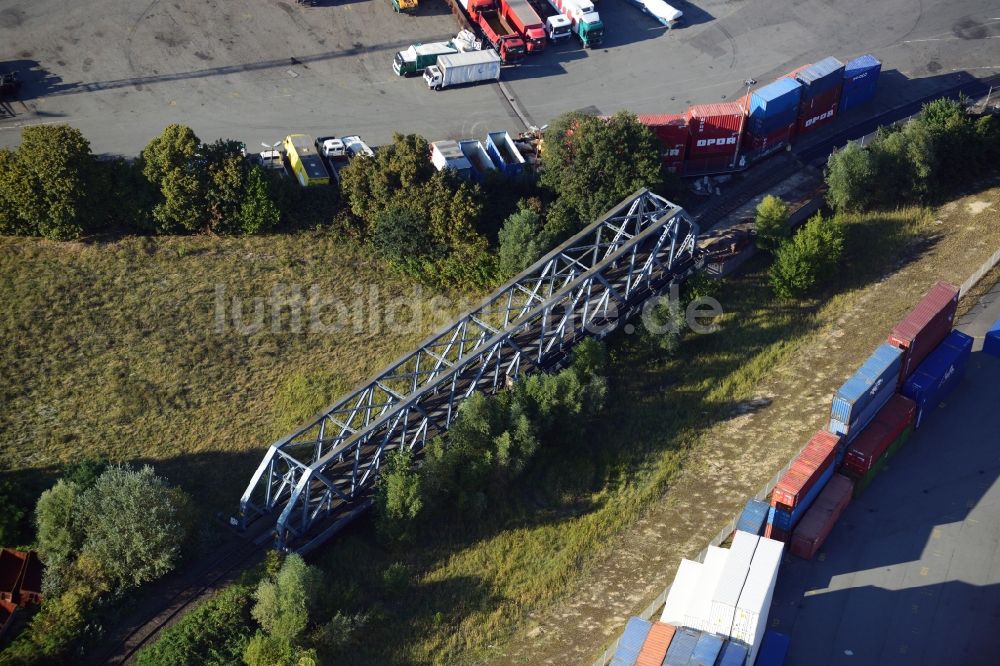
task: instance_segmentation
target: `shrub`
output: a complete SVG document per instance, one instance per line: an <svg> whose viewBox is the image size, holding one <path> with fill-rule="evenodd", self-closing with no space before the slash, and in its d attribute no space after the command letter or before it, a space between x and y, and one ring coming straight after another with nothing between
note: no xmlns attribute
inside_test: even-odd
<svg viewBox="0 0 1000 666"><path fill-rule="evenodd" d="M832 206L839 211L856 211L869 207L873 201L876 173L876 166L871 154L857 143L851 142L842 149L831 154L828 159L826 171L826 182L828 186L827 199Z"/></svg>
<svg viewBox="0 0 1000 666"><path fill-rule="evenodd" d="M770 271L770 279L776 294L783 298L796 298L805 296L827 285L835 276L840 264L844 246L844 229L836 218L824 218L818 213L795 235L780 246Z"/></svg>
<svg viewBox="0 0 1000 666"><path fill-rule="evenodd" d="M322 573L319 569L307 565L301 556L293 553L286 557L277 575L273 580L267 579L261 581L254 594L255 603L251 612L252 616L269 635L287 641L292 645L300 638L308 625L310 612L315 610L319 592L322 585Z"/></svg>
<svg viewBox="0 0 1000 666"><path fill-rule="evenodd" d="M775 250L789 234L789 209L787 204L779 197L772 195L766 195L756 208L755 225L758 247L771 251Z"/></svg>
<svg viewBox="0 0 1000 666"><path fill-rule="evenodd" d="M378 479L376 498L377 523L380 533L388 539L404 542L411 540L414 535L411 528L421 513L423 506L422 490L420 477L413 465L413 454L409 449L401 448L389 454Z"/></svg>
<svg viewBox="0 0 1000 666"><path fill-rule="evenodd" d="M250 626L251 588L244 585L237 585L227 588L182 617L177 623L165 629L156 643L137 654L136 666L226 666L240 661L249 643L252 631Z"/></svg>
<svg viewBox="0 0 1000 666"><path fill-rule="evenodd" d="M541 232L541 219L538 213L529 209L522 209L508 217L499 233L498 264L499 277L504 280L511 279L533 263L544 253L545 247L542 243Z"/></svg>

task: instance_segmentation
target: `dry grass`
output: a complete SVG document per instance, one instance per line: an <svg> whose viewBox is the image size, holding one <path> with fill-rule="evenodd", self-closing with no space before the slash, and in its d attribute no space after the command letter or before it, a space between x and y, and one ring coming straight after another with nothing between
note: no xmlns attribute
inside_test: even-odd
<svg viewBox="0 0 1000 666"><path fill-rule="evenodd" d="M414 285L386 273L376 263L317 231L297 234L239 239L199 237L127 238L111 242L57 243L32 239L0 238L1 337L5 342L0 358L0 470L17 481L48 474L56 465L85 456L105 456L113 460L147 459L216 510L233 511L263 449L273 440L412 347L436 324L431 320L409 330L375 330L366 325L373 312L408 297ZM302 332L291 332L290 308L282 311L278 332L270 330L270 311L264 329L249 336L233 331L231 317L225 333L216 328L216 285L224 287L229 312L234 294L244 298L249 316L253 297L267 297L275 284L315 286L323 297L350 303L358 299L362 325L329 332L310 332L306 315ZM337 313L328 305L320 321L330 323Z"/></svg>

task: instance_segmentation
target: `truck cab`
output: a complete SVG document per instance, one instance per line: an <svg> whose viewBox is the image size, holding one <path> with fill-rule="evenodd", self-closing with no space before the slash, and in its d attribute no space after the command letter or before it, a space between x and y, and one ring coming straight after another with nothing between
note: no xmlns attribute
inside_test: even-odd
<svg viewBox="0 0 1000 666"><path fill-rule="evenodd" d="M518 37L509 37L501 40L497 50L503 63L507 64L517 62L524 58L527 50L524 40Z"/></svg>
<svg viewBox="0 0 1000 666"><path fill-rule="evenodd" d="M577 33L585 47L597 47L603 40L604 26L591 0L576 0L573 7L572 18L577 27Z"/></svg>
<svg viewBox="0 0 1000 666"><path fill-rule="evenodd" d="M547 42L547 33L544 28L536 27L531 27L526 30L526 46L528 51L535 52L539 52L543 50Z"/></svg>
<svg viewBox="0 0 1000 666"><path fill-rule="evenodd" d="M557 14L546 18L545 28L548 38L554 42L559 41L570 36L572 31L571 21L564 16Z"/></svg>
<svg viewBox="0 0 1000 666"><path fill-rule="evenodd" d="M329 159L345 158L347 156L346 147L343 141L335 137L319 137L316 142L320 154Z"/></svg>

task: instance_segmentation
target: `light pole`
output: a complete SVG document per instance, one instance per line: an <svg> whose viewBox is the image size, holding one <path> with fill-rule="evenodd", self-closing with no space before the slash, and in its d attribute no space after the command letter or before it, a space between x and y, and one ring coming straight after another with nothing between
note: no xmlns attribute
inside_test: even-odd
<svg viewBox="0 0 1000 666"><path fill-rule="evenodd" d="M730 168L734 168L739 155L747 117L749 113L749 99L751 87L757 83L754 79L748 77L744 82L747 88L747 92L744 99L747 100L747 108L743 110L741 102L741 106L742 115L739 133L737 140L736 148Z"/></svg>

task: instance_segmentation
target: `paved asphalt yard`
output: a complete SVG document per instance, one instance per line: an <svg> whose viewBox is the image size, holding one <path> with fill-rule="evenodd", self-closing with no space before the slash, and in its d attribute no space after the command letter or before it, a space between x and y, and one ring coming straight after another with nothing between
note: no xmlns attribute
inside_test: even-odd
<svg viewBox="0 0 1000 666"><path fill-rule="evenodd" d="M782 570L771 614L771 626L792 636L788 666L866 665L992 665L1000 662L1000 380L1000 360L979 352L988 323L1000 317L1000 286L987 295L959 325L959 329L978 337L965 382L934 412L861 497L851 503L814 562L788 557Z"/></svg>
<svg viewBox="0 0 1000 666"><path fill-rule="evenodd" d="M387 142L394 131L419 132L431 139L484 135L488 129L523 127L499 86L490 84L437 92L429 91L421 79L399 79L390 71L393 53L414 42L447 39L458 26L443 0L422 0L418 17L394 14L388 0L321 0L316 7L300 7L291 0L0 0L0 67L20 69L26 82L21 98L0 111L0 145L16 145L20 126L67 121L83 130L96 152L134 154L169 122L187 123L206 141L221 137L243 139L252 149L297 130L315 135L360 133L374 143ZM705 0L679 3L687 22L669 33L625 0L601 0L599 10L608 30L605 45L587 52L572 39L503 73L506 86L534 124L543 124L559 113L578 108L608 113L623 108L642 113L682 112L689 103L714 102L738 95L747 76L762 82L831 53L843 59L871 51L891 70L880 93L883 104L908 94L907 78L946 84L956 71L982 76L1000 71L1000 7L988 0Z"/></svg>

